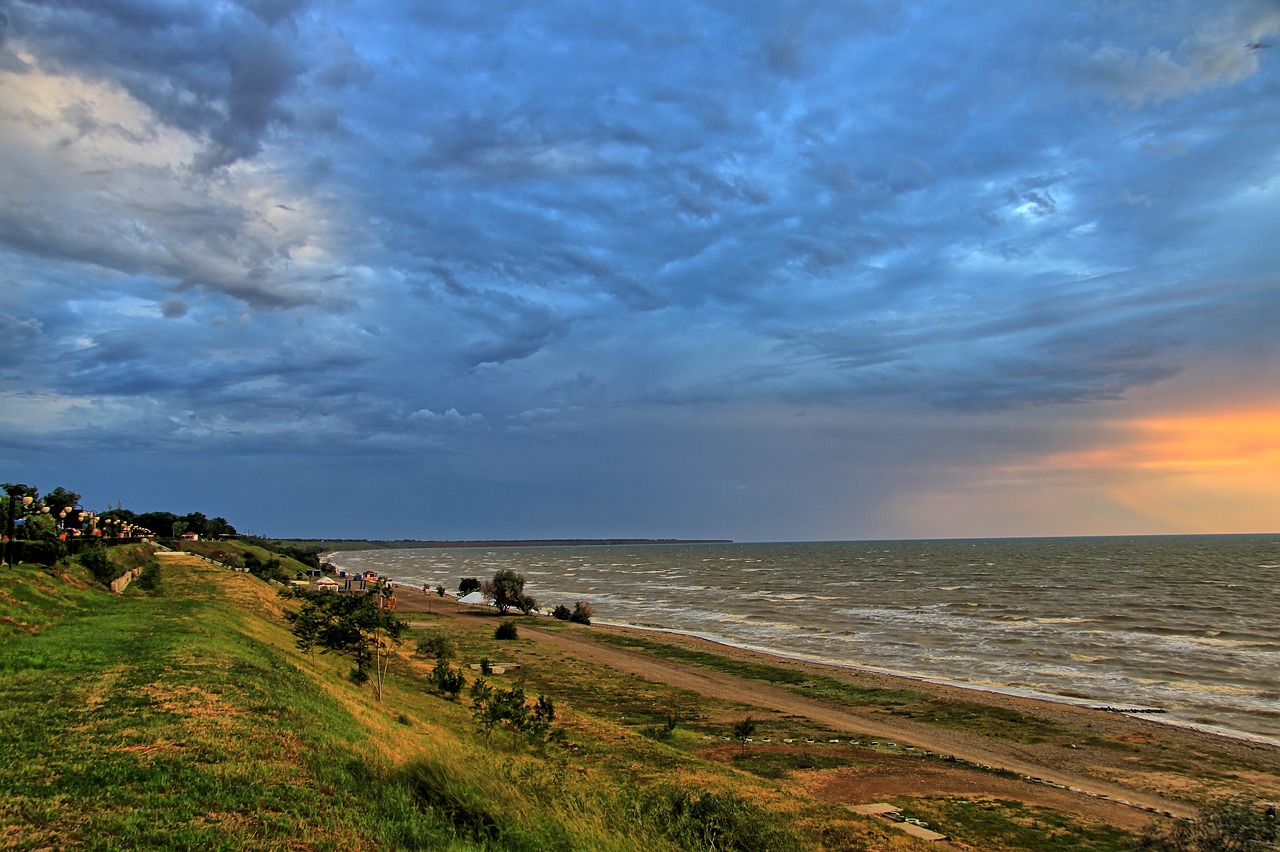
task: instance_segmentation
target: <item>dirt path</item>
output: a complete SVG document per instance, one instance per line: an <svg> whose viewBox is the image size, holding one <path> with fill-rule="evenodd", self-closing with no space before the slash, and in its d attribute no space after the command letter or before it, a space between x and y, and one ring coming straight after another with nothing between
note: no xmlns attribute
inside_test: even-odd
<svg viewBox="0 0 1280 852"><path fill-rule="evenodd" d="M1032 785L969 768L939 769L937 776L957 774L965 778L958 787L972 793L979 787L993 795L1017 798L1064 810L1086 813L1116 825L1138 828L1150 821L1150 814L1139 808L1150 808L1190 817L1191 811L1184 805L1158 796L1025 760L1016 754L1016 744L1006 743L1004 748L993 748L985 738L970 737L905 720L874 719L868 710L815 701L774 686L668 660L607 646L577 635L535 630L525 633L536 641L596 664L711 697L779 713L803 716L832 730L899 744L908 744L940 754L949 754L973 764L999 769L1130 802L1133 806L1042 785ZM924 780L919 773L913 774L914 781Z"/></svg>

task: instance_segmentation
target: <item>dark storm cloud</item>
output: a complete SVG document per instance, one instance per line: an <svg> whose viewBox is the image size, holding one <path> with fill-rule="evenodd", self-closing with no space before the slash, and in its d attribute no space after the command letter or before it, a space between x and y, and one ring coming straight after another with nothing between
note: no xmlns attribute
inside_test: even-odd
<svg viewBox="0 0 1280 852"><path fill-rule="evenodd" d="M71 2L54 5L14 2L9 6L16 30L42 63L89 77L113 81L152 109L159 120L197 135L205 143L194 165L205 170L227 165L258 153L270 125L292 120L281 99L302 71L294 56L289 21L301 4L291 2L232 4L116 2Z"/></svg>
<svg viewBox="0 0 1280 852"><path fill-rule="evenodd" d="M691 425L701 415L724 428L737 415L761 430L731 443L752 454L798 424L794 409L890 417L1019 416L1127 400L1216 357L1274 358L1262 318L1276 316L1276 86L1273 58L1243 45L1280 35L1280 13L1272 2L1042 7L823 3L337 3L324 0L221 3L7 2L0 55L11 95L0 106L0 198L4 385L52 432L243 452L416 457L505 480L499 459L546 477L624 453L636 434L616 419L653 423L652 448L715 446ZM5 426L5 444L21 439L17 420ZM543 468L530 442L549 442ZM576 445L592 458L567 464Z"/></svg>

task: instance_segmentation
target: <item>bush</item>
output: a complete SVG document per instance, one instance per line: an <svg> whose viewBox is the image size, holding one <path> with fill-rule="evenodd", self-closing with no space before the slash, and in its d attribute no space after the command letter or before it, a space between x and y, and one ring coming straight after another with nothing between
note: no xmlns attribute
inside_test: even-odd
<svg viewBox="0 0 1280 852"><path fill-rule="evenodd" d="M573 611L567 619L571 622L586 625L590 625L594 610L590 603L583 601L578 601Z"/></svg>
<svg viewBox="0 0 1280 852"><path fill-rule="evenodd" d="M648 820L680 848L695 850L711 850L732 849L747 852L785 852L800 847L799 839L788 831L772 824L767 816L750 803L730 793L719 794L704 792L696 798L694 793L678 789L668 788L653 791L646 796L642 804L642 810Z"/></svg>
<svg viewBox="0 0 1280 852"><path fill-rule="evenodd" d="M108 558L106 548L97 543L81 552L78 558L82 566L88 570L99 583L108 584L116 578L116 570Z"/></svg>
<svg viewBox="0 0 1280 852"><path fill-rule="evenodd" d="M439 659L432 673L432 684L443 696L450 700L455 700L465 685L465 679L461 671L453 669L445 659Z"/></svg>
<svg viewBox="0 0 1280 852"><path fill-rule="evenodd" d="M441 660L452 659L456 653L454 643L450 637L440 634L427 634L417 639L416 649L419 654L434 657Z"/></svg>
<svg viewBox="0 0 1280 852"><path fill-rule="evenodd" d="M159 590L160 586L160 563L153 558L149 560L136 580L136 585L141 589L148 592L155 592Z"/></svg>
<svg viewBox="0 0 1280 852"><path fill-rule="evenodd" d="M494 633L494 638L498 640L514 640L518 638L518 632L517 627L514 622L508 621L504 621L498 625Z"/></svg>
<svg viewBox="0 0 1280 852"><path fill-rule="evenodd" d="M460 580L458 591L460 597L470 593L481 589L481 581L477 578L464 578Z"/></svg>
<svg viewBox="0 0 1280 852"><path fill-rule="evenodd" d="M1181 821L1167 828L1156 825L1148 826L1133 848L1140 850L1152 850L1156 852L1222 852L1229 849L1238 852L1265 852L1276 849L1280 836L1280 823L1257 802L1241 795L1219 800L1201 809L1198 820Z"/></svg>
<svg viewBox="0 0 1280 852"><path fill-rule="evenodd" d="M67 555L66 545L60 540L55 539L51 540L38 540L17 542L19 555L18 560L46 567L54 565L57 561Z"/></svg>
<svg viewBox="0 0 1280 852"><path fill-rule="evenodd" d="M560 604L553 609L551 614L555 619L568 621L571 616L571 611L567 606Z"/></svg>

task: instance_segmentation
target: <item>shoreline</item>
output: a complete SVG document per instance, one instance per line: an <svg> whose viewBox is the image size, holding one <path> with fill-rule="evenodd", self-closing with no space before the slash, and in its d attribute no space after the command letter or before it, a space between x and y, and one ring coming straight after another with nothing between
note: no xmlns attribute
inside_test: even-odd
<svg viewBox="0 0 1280 852"><path fill-rule="evenodd" d="M714 726L725 725L749 711L767 725L788 726L796 718L816 729L810 740L765 739L756 746L766 751L845 750L869 762L856 771L797 776L818 797L848 806L905 797L955 794L1011 799L1079 814L1137 831L1152 818L1190 818L1208 791L1228 792L1220 784L1242 767L1251 767L1258 796L1272 801L1280 797L1280 745L1170 724L1146 714L1110 712L1095 702L995 690L731 644L686 632L597 620L589 626L564 626L542 613L536 616L506 615L527 630L520 638L586 666L603 666L618 673L700 695ZM500 622L493 606L461 604L452 596L397 582L402 617L431 613L480 625ZM729 666L707 666L653 649L610 642L609 637L650 637L650 641L715 655L729 661ZM735 670L733 662L760 664L835 680L870 697L844 697L806 679ZM736 752L711 736L704 750L714 761ZM874 696L887 692L914 694L887 702ZM1175 754L1185 769L1167 769L1166 764Z"/></svg>
<svg viewBox="0 0 1280 852"><path fill-rule="evenodd" d="M976 683L921 674L880 668L842 661L819 658L765 647L737 643L724 638L677 629L598 620L593 620L593 625L695 639L730 650L822 667L963 690L980 694L1062 705L1102 713L1109 713L1213 736L1280 749L1280 738L1213 725L1201 724L1168 718L1166 709L1139 705L1112 706L1105 704L1104 700L1064 696L1018 687Z"/></svg>
<svg viewBox="0 0 1280 852"><path fill-rule="evenodd" d="M591 626L706 643L733 655L792 663L839 672L864 675L890 682L903 682L965 693L975 697L1053 706L1112 719L1128 719L1135 723L1151 723L1182 732L1221 739L1247 746L1269 748L1280 754L1280 740L1260 734L1212 725L1190 723L1167 718L1161 708L1126 704L1122 710L1107 704L1106 700L1055 695L1023 688L973 683L928 675L873 667L840 660L828 660L760 646L754 646L676 628L658 627L593 618ZM459 610L463 608L477 614L494 611L493 606L482 604L461 604L457 597L446 591L443 597L404 582L390 580L393 586L415 595L448 602ZM536 611L530 615L511 615L516 618L551 619L550 614Z"/></svg>
<svg viewBox="0 0 1280 852"><path fill-rule="evenodd" d="M1046 703L1150 722L1173 728L1260 746L1280 749L1280 738L1224 726L1170 718L1166 708L1126 702L1117 704L1114 699L1060 695L1028 688L999 684L981 683L914 672L882 668L848 661L817 657L779 649L737 642L724 637L677 628L593 619L592 624L623 630L702 641L726 650L831 669L955 689L975 694ZM390 579L394 587L422 594L421 587ZM447 592L444 599L457 603L457 597ZM550 618L549 613L535 612L534 616ZM437 597L433 590L429 596Z"/></svg>

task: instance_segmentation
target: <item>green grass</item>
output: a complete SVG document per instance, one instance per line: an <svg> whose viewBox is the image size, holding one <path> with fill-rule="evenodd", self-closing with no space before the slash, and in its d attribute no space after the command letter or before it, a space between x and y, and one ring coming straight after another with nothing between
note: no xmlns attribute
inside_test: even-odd
<svg viewBox="0 0 1280 852"><path fill-rule="evenodd" d="M753 747L745 754L734 755L733 766L763 778L782 779L797 771L824 769L844 768L857 764L872 764L870 760L860 760L841 754L810 751L777 751L761 750L757 747Z"/></svg>
<svg viewBox="0 0 1280 852"><path fill-rule="evenodd" d="M786 688L810 698L848 705L872 707L922 723L1031 743L1073 741L1071 729L1030 714L972 702L934 700L922 693L907 689L888 689L860 686L779 666L737 659L652 640L601 632L592 637L604 643L699 666L739 677L761 681Z"/></svg>
<svg viewBox="0 0 1280 852"><path fill-rule="evenodd" d="M570 698L554 695L566 712L571 744L538 753L497 736L488 747L471 724L469 707L429 695L409 658L397 662L384 703L346 681L347 660L297 652L267 583L205 565L166 566L158 592L120 597L35 570L14 572L0 599L0 762L0 836L6 849L79 847L105 849L379 848L593 850L711 848L672 834L670 816L642 806L674 779L665 769L679 765L681 785L718 790L714 813L728 831L776 839L788 849L822 849L825 836L836 849L859 845L865 823L747 782L739 775L654 743L582 711L569 712ZM478 640L468 654L501 644L506 659L525 643ZM631 768L638 762L653 767L665 786L653 787ZM822 827L807 837L789 828L796 817ZM492 622L478 619L473 633L490 632Z"/></svg>
<svg viewBox="0 0 1280 852"><path fill-rule="evenodd" d="M1039 717L1007 708L995 707L971 702L950 700L946 701L931 700L918 705L896 709L892 713L917 721L963 731L980 733L1033 744L1054 741L1070 741L1070 729Z"/></svg>
<svg viewBox="0 0 1280 852"><path fill-rule="evenodd" d="M592 636L598 641L668 659L700 666L739 677L761 681L786 687L808 697L869 706L896 706L925 700L925 695L910 690L888 689L852 685L832 678L815 677L810 674L778 666L738 659L676 645L635 637L600 632Z"/></svg>
<svg viewBox="0 0 1280 852"><path fill-rule="evenodd" d="M1119 852L1132 849L1133 835L1118 829L1101 825L1083 826L1052 810L1029 806L1017 801L974 801L963 799L942 798L912 800L904 808L903 815L925 820L944 831L948 837L982 849L1023 850L1030 852Z"/></svg>

